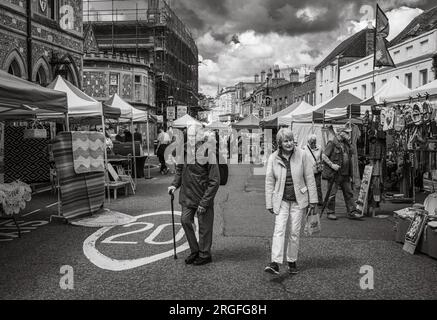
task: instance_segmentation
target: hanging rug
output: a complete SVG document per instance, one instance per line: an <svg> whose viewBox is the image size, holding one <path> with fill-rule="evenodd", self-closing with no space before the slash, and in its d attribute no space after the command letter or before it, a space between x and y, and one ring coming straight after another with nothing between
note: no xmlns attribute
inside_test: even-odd
<svg viewBox="0 0 437 320"><path fill-rule="evenodd" d="M77 219L72 220L68 221L73 225L88 227L100 227L115 226L127 224L135 221L136 217L132 216L105 208L98 213L94 214L90 217L89 216Z"/></svg>

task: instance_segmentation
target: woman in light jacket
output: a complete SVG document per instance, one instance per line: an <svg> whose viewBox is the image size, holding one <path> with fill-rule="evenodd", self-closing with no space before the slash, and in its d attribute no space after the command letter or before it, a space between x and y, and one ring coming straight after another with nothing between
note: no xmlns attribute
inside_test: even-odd
<svg viewBox="0 0 437 320"><path fill-rule="evenodd" d="M293 274L298 272L296 264L298 254L299 240L302 219L308 206L315 207L318 201L316 185L312 166L307 154L300 148L295 147L293 134L289 128L283 128L278 131L277 139L278 150L271 154L268 160L265 184L266 202L266 209L271 213L275 215L275 223L272 243L271 262L264 270L274 274L279 274L279 264L282 264L284 259L283 255L285 243L287 245L286 258L288 265L288 273ZM290 221L290 229L289 238L285 240L285 233L287 221Z"/></svg>

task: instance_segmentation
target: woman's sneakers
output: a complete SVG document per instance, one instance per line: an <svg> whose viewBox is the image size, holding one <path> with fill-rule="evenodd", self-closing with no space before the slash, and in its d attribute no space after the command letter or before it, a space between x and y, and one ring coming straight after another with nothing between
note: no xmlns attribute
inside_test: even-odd
<svg viewBox="0 0 437 320"><path fill-rule="evenodd" d="M268 272L272 274L279 274L279 265L275 262L271 262L270 264L265 267L264 271Z"/></svg>
<svg viewBox="0 0 437 320"><path fill-rule="evenodd" d="M296 265L296 262L288 262L288 273L291 274L297 274L299 271Z"/></svg>

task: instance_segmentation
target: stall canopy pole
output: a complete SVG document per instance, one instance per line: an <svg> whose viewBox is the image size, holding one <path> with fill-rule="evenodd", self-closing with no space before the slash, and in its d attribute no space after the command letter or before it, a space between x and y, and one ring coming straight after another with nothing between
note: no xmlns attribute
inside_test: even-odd
<svg viewBox="0 0 437 320"><path fill-rule="evenodd" d="M69 125L69 121L68 112L66 112L65 115L65 121L66 131L70 131Z"/></svg>
<svg viewBox="0 0 437 320"><path fill-rule="evenodd" d="M136 164L136 160L135 143L134 136L132 133L131 137L132 136L133 156L133 169L135 182L135 186L137 183L137 177ZM133 113L132 111L131 126L131 132L134 132L133 119Z"/></svg>
<svg viewBox="0 0 437 320"><path fill-rule="evenodd" d="M147 111L146 127L147 133L147 159L148 173L146 178L148 179L152 178L150 176L150 157L149 140L149 111Z"/></svg>

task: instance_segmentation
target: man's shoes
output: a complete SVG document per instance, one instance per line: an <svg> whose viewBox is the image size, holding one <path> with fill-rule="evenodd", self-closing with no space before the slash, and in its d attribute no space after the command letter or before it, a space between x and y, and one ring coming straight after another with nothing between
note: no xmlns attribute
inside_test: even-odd
<svg viewBox="0 0 437 320"><path fill-rule="evenodd" d="M197 257L198 259L198 253L196 252L197 253L192 253L185 259L185 263L188 264L193 264L193 263L196 259Z"/></svg>
<svg viewBox="0 0 437 320"><path fill-rule="evenodd" d="M212 258L210 257L205 258L199 257L198 257L193 261L193 265L203 265L205 264L210 263L212 262Z"/></svg>
<svg viewBox="0 0 437 320"><path fill-rule="evenodd" d="M331 214L327 214L327 218L331 220L337 220L337 218L335 214L333 213L329 213Z"/></svg>
<svg viewBox="0 0 437 320"><path fill-rule="evenodd" d="M296 265L296 262L288 262L288 273L291 274L297 274L299 271Z"/></svg>
<svg viewBox="0 0 437 320"><path fill-rule="evenodd" d="M272 274L279 274L279 267L277 263L275 262L271 262L270 264L265 267L264 271L268 272Z"/></svg>

